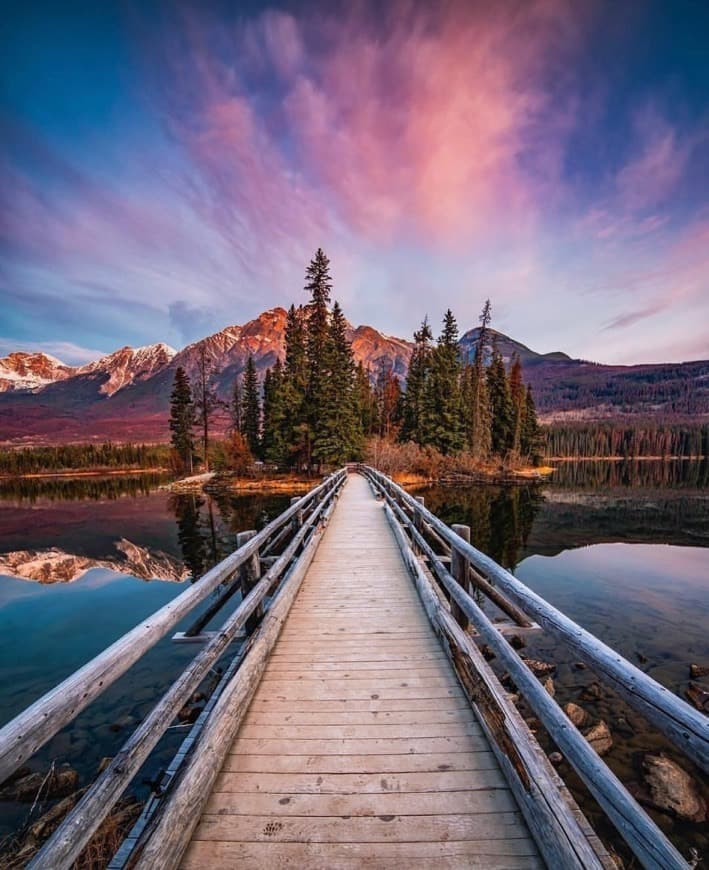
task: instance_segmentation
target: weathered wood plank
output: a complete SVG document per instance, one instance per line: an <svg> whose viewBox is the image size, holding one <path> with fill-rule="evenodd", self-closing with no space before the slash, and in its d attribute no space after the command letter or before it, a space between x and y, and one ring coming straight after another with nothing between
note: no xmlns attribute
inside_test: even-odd
<svg viewBox="0 0 709 870"><path fill-rule="evenodd" d="M289 723L283 725L251 724L245 721L239 731L240 739L304 739L320 740L343 739L405 739L411 741L421 738L479 736L482 732L479 724L475 721L444 723L422 723L417 720L401 724L396 723L338 724L319 724L313 725Z"/></svg>
<svg viewBox="0 0 709 870"><path fill-rule="evenodd" d="M351 755L311 755L307 756L285 755L278 758L278 771L282 773L296 773L306 768L311 773L383 773L432 772L448 770L495 770L498 766L494 754L487 750L477 752L419 753L402 753L390 755L373 755L369 754ZM274 764L273 755L235 754L228 756L223 767L223 771L242 773L253 772L273 772Z"/></svg>
<svg viewBox="0 0 709 870"><path fill-rule="evenodd" d="M240 793L257 792L336 794L406 792L429 792L433 793L498 789L507 790L507 784L499 768L495 770L396 773L380 772L373 774L359 772L355 774L323 774L306 772L290 773L260 773L221 772L216 783L215 791Z"/></svg>
<svg viewBox="0 0 709 870"><path fill-rule="evenodd" d="M253 842L239 843L196 841L186 856L183 866L184 870L202 870L215 867L264 868L278 867L311 868L327 868L331 870L389 870L393 867L406 868L430 868L434 866L442 870L466 868L470 870L539 870L544 866L526 839L506 841L461 841L450 843L379 843L375 852L370 844L322 844Z"/></svg>
<svg viewBox="0 0 709 870"><path fill-rule="evenodd" d="M314 818L286 816L274 823L270 816L218 815L204 814L194 836L196 840L206 839L239 842L247 841L327 843L358 842L373 844L384 842L427 842L439 840L502 840L528 837L520 812L438 815L396 815L389 817L356 816L346 819L328 816Z"/></svg>
<svg viewBox="0 0 709 870"><path fill-rule="evenodd" d="M428 793L379 793L338 795L334 794L318 794L246 793L240 801L235 793L213 792L204 812L216 814L328 816L427 815L470 813L513 812L519 808L507 789L487 789L489 790ZM460 756L447 756L456 759Z"/></svg>
<svg viewBox="0 0 709 870"><path fill-rule="evenodd" d="M290 755L341 754L370 754L368 755L425 752L466 752L485 751L489 745L486 738L474 735L444 737L410 738L326 738L320 739L284 738L248 738L239 736L233 744L232 753L251 754L269 754L277 756ZM278 763L274 760L274 770Z"/></svg>
<svg viewBox="0 0 709 870"><path fill-rule="evenodd" d="M468 708L417 711L414 717L411 712L397 711L352 711L348 709L330 712L285 710L277 712L258 710L252 706L244 720L244 725L339 725L367 725L388 723L409 725L414 719L418 724L451 723L449 722L471 723Z"/></svg>

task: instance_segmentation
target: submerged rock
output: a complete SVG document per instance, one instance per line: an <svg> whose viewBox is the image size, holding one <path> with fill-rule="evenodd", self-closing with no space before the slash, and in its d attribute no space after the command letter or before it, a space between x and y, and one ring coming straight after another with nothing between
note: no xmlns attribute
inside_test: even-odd
<svg viewBox="0 0 709 870"><path fill-rule="evenodd" d="M71 767L65 766L45 773L34 772L7 782L0 789L0 800L5 800L21 802L33 802L39 795L42 799L58 797L63 797L77 790L79 779L78 772Z"/></svg>
<svg viewBox="0 0 709 870"><path fill-rule="evenodd" d="M556 670L556 665L543 661L531 659L524 659L525 663L537 677L546 676L552 673Z"/></svg>
<svg viewBox="0 0 709 870"><path fill-rule="evenodd" d="M570 701L564 708L565 713L572 723L578 728L584 727L590 721L590 717L586 710Z"/></svg>
<svg viewBox="0 0 709 870"><path fill-rule="evenodd" d="M548 677L543 683L543 686L546 692L553 698L555 695L555 686L552 678Z"/></svg>
<svg viewBox="0 0 709 870"><path fill-rule="evenodd" d="M590 685L583 689L579 696L581 700L590 701L598 701L602 696L602 689L598 682L592 682Z"/></svg>
<svg viewBox="0 0 709 870"><path fill-rule="evenodd" d="M704 677L709 676L709 666L705 666L701 665L695 663L690 665L690 677L693 679L698 679Z"/></svg>
<svg viewBox="0 0 709 870"><path fill-rule="evenodd" d="M696 708L702 712L709 714L709 692L701 686L695 683L690 682L686 692L686 696Z"/></svg>
<svg viewBox="0 0 709 870"><path fill-rule="evenodd" d="M599 756L603 756L609 752L613 745L612 736L610 730L605 722L602 719L599 723L587 731L584 736L589 743Z"/></svg>
<svg viewBox="0 0 709 870"><path fill-rule="evenodd" d="M697 782L686 770L664 755L646 755L643 761L644 780L647 791L645 802L659 809L667 811L680 818L696 823L703 822L707 815L707 806ZM640 795L641 801L644 795Z"/></svg>

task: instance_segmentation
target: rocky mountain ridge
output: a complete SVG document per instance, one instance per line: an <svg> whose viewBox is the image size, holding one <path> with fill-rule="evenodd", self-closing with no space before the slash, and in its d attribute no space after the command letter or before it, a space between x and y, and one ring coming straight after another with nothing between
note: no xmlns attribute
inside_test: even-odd
<svg viewBox="0 0 709 870"><path fill-rule="evenodd" d="M229 399L235 378L243 371L250 353L262 373L284 354L286 310L274 307L243 325L231 325L178 351L162 343L135 349L126 346L85 366L73 367L45 354L14 353L0 360L0 442L15 444L97 440L166 440L169 397L176 368L181 365L193 380L197 376L202 349L215 372L214 383L223 398ZM709 361L657 365L607 366L572 358L561 352L541 354L493 329L493 336L506 362L517 352L522 362L525 380L531 383L542 419L549 420L657 417L698 420L709 420ZM348 330L355 358L374 374L384 365L404 380L414 343L386 335L370 326L362 325ZM460 341L462 359L471 360L480 329L465 331Z"/></svg>

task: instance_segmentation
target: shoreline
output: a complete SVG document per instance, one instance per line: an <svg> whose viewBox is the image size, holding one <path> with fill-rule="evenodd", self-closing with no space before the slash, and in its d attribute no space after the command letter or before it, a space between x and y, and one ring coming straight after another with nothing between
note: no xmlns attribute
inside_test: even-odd
<svg viewBox="0 0 709 870"><path fill-rule="evenodd" d="M58 478L97 477L126 476L140 474L170 474L170 469L163 467L157 468L142 468L104 469L100 468L37 472L16 474L4 472L0 473L0 482L12 480L49 479Z"/></svg>

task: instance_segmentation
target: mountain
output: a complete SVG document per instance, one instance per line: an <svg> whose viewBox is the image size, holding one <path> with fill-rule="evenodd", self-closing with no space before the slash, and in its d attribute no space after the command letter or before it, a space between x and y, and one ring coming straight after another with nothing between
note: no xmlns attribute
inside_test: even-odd
<svg viewBox="0 0 709 870"><path fill-rule="evenodd" d="M216 373L214 383L222 398L229 400L235 378L244 370L249 354L253 355L258 371L262 373L284 353L286 310L274 307L243 325L231 325L176 352L163 343L136 349L125 347L83 367L70 367L47 355L15 353L0 360L0 443L27 444L111 439L118 441L162 441L168 438L167 422L170 392L177 367L182 366L193 380L197 377L202 350ZM493 329L493 337L508 364L514 353L520 355L525 381L531 383L542 421L606 419L627 420L661 416L665 420L709 420L709 361L657 365L609 366L572 358L561 352L541 354ZM413 345L410 341L385 335L368 325L347 328L355 358L375 375L382 365L389 367L401 378L405 379ZM460 341L462 358L471 360L480 331L477 327L464 333Z"/></svg>
<svg viewBox="0 0 709 870"><path fill-rule="evenodd" d="M35 392L54 382L71 376L76 370L66 365L54 357L43 353L36 353L14 352L5 357L0 359L0 392L12 392L16 391Z"/></svg>

